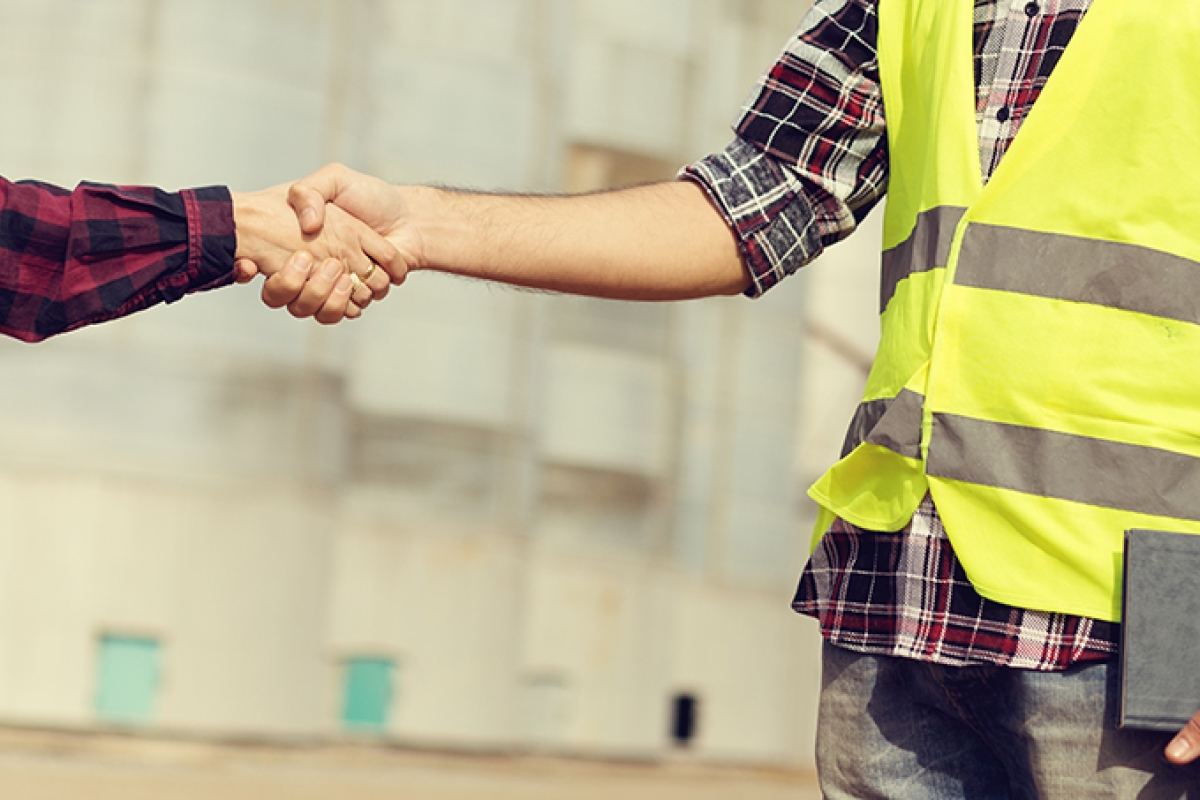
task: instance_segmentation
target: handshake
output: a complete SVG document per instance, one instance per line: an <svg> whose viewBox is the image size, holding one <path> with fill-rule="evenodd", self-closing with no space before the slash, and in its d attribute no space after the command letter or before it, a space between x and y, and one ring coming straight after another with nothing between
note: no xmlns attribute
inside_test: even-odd
<svg viewBox="0 0 1200 800"><path fill-rule="evenodd" d="M333 324L345 318L357 318L372 301L385 298L391 284L402 284L409 270L416 267L422 252L411 227L405 225L409 210L398 187L338 165L330 165L298 182L251 193L232 193L237 240L235 279L244 284L260 273L266 277L262 292L263 301L272 308L286 307L294 317L312 317L324 324Z"/></svg>
<svg viewBox="0 0 1200 800"><path fill-rule="evenodd" d="M689 181L675 181L598 194L562 197L473 193L422 186L396 186L338 165L331 165L296 183L255 193L232 195L238 242L235 276L242 283L264 274L263 302L327 324L359 316L369 303L382 298L412 270L428 269L538 290L635 301L680 300L741 293L751 284L736 238L701 187Z"/></svg>

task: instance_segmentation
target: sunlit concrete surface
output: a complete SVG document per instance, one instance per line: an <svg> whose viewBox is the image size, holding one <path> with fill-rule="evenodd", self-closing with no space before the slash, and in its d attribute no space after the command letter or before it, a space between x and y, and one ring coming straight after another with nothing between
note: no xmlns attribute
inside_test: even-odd
<svg viewBox="0 0 1200 800"><path fill-rule="evenodd" d="M101 735L0 730L0 797L27 800L206 800L308 800L409 798L423 800L667 800L678 797L690 800L814 800L819 797L813 777L807 772L698 765L683 760L644 764L522 756L438 754L359 745L285 747L225 744Z"/></svg>

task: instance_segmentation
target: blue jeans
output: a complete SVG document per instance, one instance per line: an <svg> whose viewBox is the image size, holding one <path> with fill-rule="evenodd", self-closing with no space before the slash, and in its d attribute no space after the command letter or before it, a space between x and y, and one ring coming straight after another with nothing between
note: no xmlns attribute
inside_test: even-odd
<svg viewBox="0 0 1200 800"><path fill-rule="evenodd" d="M1118 705L1117 661L1077 667L1062 673L1043 673L1000 667L943 667L914 660L857 654L825 643L823 655L823 675L817 747L817 764L823 795L830 800L884 798L891 800L960 800L1127 798L1134 800L1200 798L1200 766L1176 767L1166 762L1162 752L1173 735L1120 730L1114 727Z"/></svg>

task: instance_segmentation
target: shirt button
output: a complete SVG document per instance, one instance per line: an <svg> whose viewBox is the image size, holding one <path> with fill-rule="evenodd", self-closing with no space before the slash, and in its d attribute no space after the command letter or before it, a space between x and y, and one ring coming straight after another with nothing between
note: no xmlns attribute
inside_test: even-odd
<svg viewBox="0 0 1200 800"><path fill-rule="evenodd" d="M1030 1L1025 5L1024 10L1028 17L1035 17L1040 11L1039 3Z"/></svg>
<svg viewBox="0 0 1200 800"><path fill-rule="evenodd" d="M1011 114L1009 106L1004 106L999 109L996 114L996 118L1000 123L1004 123L1008 121Z"/></svg>

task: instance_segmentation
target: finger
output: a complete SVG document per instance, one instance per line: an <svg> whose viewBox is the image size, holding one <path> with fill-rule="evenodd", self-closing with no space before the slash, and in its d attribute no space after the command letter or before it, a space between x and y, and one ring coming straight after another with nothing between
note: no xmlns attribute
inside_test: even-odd
<svg viewBox="0 0 1200 800"><path fill-rule="evenodd" d="M299 318L310 317L323 308L331 297L340 279L346 277L346 287L349 287L349 276L345 274L345 267L336 259L327 259L318 268L314 270L297 297L288 304L288 310L294 316ZM348 300L349 292L345 292Z"/></svg>
<svg viewBox="0 0 1200 800"><path fill-rule="evenodd" d="M392 283L401 284L408 270L404 266L398 250L387 240L372 231L368 230L361 238L362 251L371 258L371 265L361 278L371 289L372 296L377 300L383 300L387 295ZM399 281L393 278L398 269Z"/></svg>
<svg viewBox="0 0 1200 800"><path fill-rule="evenodd" d="M333 324L339 322L345 315L347 308L350 303L353 289L353 280L351 274L343 274L336 282L329 298L315 314L315 319L322 324Z"/></svg>
<svg viewBox="0 0 1200 800"><path fill-rule="evenodd" d="M315 262L311 255L303 250L293 254L279 271L265 279L262 291L263 302L270 308L280 308L294 301L304 288L314 267Z"/></svg>
<svg viewBox="0 0 1200 800"><path fill-rule="evenodd" d="M234 279L236 283L241 284L247 283L253 280L257 275L259 271L257 266L254 261L244 258L235 259L234 266Z"/></svg>
<svg viewBox="0 0 1200 800"><path fill-rule="evenodd" d="M365 308L373 300L373 293L370 287L361 279L356 275L351 273L352 290L351 295L351 301L361 308Z"/></svg>
<svg viewBox="0 0 1200 800"><path fill-rule="evenodd" d="M369 273L373 264L372 260L364 253L360 246L358 237L353 237L348 243L339 247L336 254L350 273L361 279Z"/></svg>
<svg viewBox="0 0 1200 800"><path fill-rule="evenodd" d="M362 309L352 301L346 306L345 317L347 319L357 319L361 317L363 313Z"/></svg>
<svg viewBox="0 0 1200 800"><path fill-rule="evenodd" d="M399 251L385 238L339 207L335 207L326 214L327 225L324 232L341 238L338 254L347 267L369 287L373 299L381 299L386 295L392 279L387 270L386 264L400 260Z"/></svg>
<svg viewBox="0 0 1200 800"><path fill-rule="evenodd" d="M383 300L387 295L391 285L391 278L389 273L383 268L376 264L372 264L373 269L369 271L367 275L362 278L363 282L369 289L373 300Z"/></svg>
<svg viewBox="0 0 1200 800"><path fill-rule="evenodd" d="M1193 762L1200 754L1200 713L1198 713L1172 741L1166 749L1166 757L1170 762L1181 765Z"/></svg>
<svg viewBox="0 0 1200 800"><path fill-rule="evenodd" d="M376 299L381 299L386 294L387 286L392 283L398 285L403 282L407 272L407 266L403 262L399 251L388 239L368 228L363 230L360 237L360 245L371 261L383 268L387 275L381 276L378 281L367 281L372 288L377 290Z"/></svg>
<svg viewBox="0 0 1200 800"><path fill-rule="evenodd" d="M348 170L340 164L329 164L305 178L292 184L289 188L288 201L299 218L302 230L311 235L319 232L324 223L326 204L335 201L341 190Z"/></svg>

